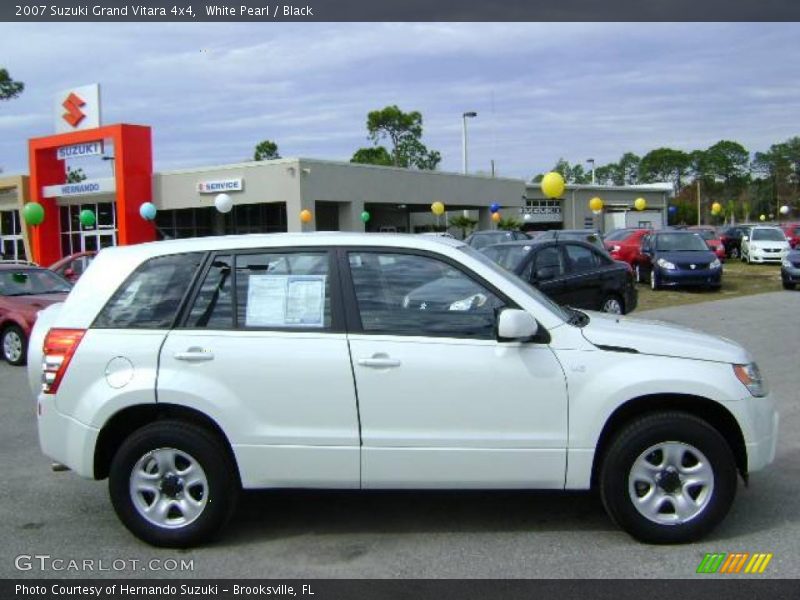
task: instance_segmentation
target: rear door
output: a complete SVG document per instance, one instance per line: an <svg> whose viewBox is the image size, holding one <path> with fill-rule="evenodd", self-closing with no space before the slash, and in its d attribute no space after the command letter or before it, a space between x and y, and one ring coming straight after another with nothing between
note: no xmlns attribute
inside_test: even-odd
<svg viewBox="0 0 800 600"><path fill-rule="evenodd" d="M327 248L269 249L236 253L217 253L210 262L179 327L169 333L162 349L158 382L158 401L191 407L212 417L229 437L238 463L244 487L358 487L360 478L358 420L353 378L341 309L337 271Z"/></svg>
<svg viewBox="0 0 800 600"><path fill-rule="evenodd" d="M575 243L566 242L561 244L566 259L567 273L565 281L567 304L574 307L596 310L600 308L605 283L604 274L601 269L597 257L592 249Z"/></svg>

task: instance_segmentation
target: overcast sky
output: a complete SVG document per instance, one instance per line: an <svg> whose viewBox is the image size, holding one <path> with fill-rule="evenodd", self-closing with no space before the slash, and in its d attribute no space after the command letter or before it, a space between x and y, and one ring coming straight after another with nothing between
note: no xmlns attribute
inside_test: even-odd
<svg viewBox="0 0 800 600"><path fill-rule="evenodd" d="M727 138L742 142L752 153L800 133L800 24L426 24L362 23L348 24L0 24L0 66L27 85L22 97L0 104L0 167L7 173L27 172L26 139L54 132L53 94L70 87L97 82L102 86L104 122L152 125L156 170L232 163L252 158L253 146L263 138L277 141L282 156L348 160L356 148L366 145L366 113L390 104L423 113L425 144L443 154L441 170L461 170L461 113L474 110L479 116L469 122L470 171L488 171L493 158L499 175L527 178L549 169L560 156L574 163L594 156L598 165L617 160L625 150L641 154L663 145L691 151Z"/></svg>

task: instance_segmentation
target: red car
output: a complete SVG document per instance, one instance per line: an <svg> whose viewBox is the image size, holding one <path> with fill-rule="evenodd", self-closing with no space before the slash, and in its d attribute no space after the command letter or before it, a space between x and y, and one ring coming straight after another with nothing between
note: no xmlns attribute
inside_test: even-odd
<svg viewBox="0 0 800 600"><path fill-rule="evenodd" d="M27 345L30 333L39 311L52 304L63 301L71 288L71 284L60 276L47 269L23 263L1 263L0 268L0 347L4 359L12 365L25 365L27 358Z"/></svg>
<svg viewBox="0 0 800 600"><path fill-rule="evenodd" d="M686 229L699 234L706 242L709 247L720 260L724 260L726 256L725 246L721 238L721 237L713 227L703 226L691 226Z"/></svg>
<svg viewBox="0 0 800 600"><path fill-rule="evenodd" d="M800 223L788 223L781 226L781 227L789 241L791 249L796 249L800 243Z"/></svg>
<svg viewBox="0 0 800 600"><path fill-rule="evenodd" d="M618 229L606 235L604 240L606 249L614 260L622 261L627 263L633 267L638 263L641 257L640 248L642 237L652 231L648 229L630 228L628 229Z"/></svg>
<svg viewBox="0 0 800 600"><path fill-rule="evenodd" d="M49 266L48 268L73 283L78 280L89 264L96 255L96 251L86 251L72 254L63 258Z"/></svg>

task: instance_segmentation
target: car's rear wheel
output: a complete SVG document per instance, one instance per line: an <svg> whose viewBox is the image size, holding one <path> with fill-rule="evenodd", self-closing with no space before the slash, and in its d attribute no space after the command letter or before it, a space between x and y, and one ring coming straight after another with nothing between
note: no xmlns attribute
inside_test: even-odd
<svg viewBox="0 0 800 600"><path fill-rule="evenodd" d="M602 312L620 315L624 314L624 302L618 295L611 294L605 298L601 306Z"/></svg>
<svg viewBox="0 0 800 600"><path fill-rule="evenodd" d="M2 345L3 358L10 364L20 366L26 364L27 360L27 338L21 328L16 325L10 325L3 330L0 340L0 345Z"/></svg>
<svg viewBox="0 0 800 600"><path fill-rule="evenodd" d="M239 485L235 467L226 447L214 434L200 427L177 421L162 421L145 426L128 437L113 458L109 476L109 491L115 511L123 523L134 535L153 545L167 547L188 547L207 541L217 535L234 511Z"/></svg>
<svg viewBox="0 0 800 600"><path fill-rule="evenodd" d="M665 412L642 417L632 422L618 434L603 458L599 481L602 501L611 518L637 540L649 543L684 543L699 539L713 529L725 517L735 497L737 482L736 464L731 449L720 433L703 420L685 413Z"/></svg>

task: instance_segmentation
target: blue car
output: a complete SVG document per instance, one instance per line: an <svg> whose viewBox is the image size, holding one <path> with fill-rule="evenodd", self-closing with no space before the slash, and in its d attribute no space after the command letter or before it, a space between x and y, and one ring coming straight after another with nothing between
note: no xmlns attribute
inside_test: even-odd
<svg viewBox="0 0 800 600"><path fill-rule="evenodd" d="M636 280L640 282L649 281L654 291L664 287L690 286L720 289L722 281L722 264L700 235L691 231L668 230L654 232L642 238L641 247L641 255L635 267Z"/></svg>
<svg viewBox="0 0 800 600"><path fill-rule="evenodd" d="M793 290L800 281L800 249L796 249L789 252L787 256L782 260L781 275L783 288L789 290Z"/></svg>

